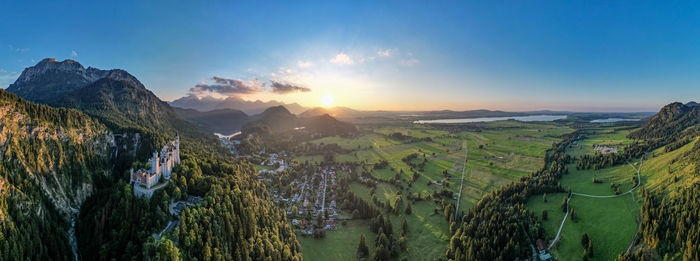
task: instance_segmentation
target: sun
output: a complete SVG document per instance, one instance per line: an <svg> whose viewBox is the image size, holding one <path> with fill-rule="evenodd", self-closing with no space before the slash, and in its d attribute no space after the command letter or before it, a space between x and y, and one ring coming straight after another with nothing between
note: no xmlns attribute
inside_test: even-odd
<svg viewBox="0 0 700 261"><path fill-rule="evenodd" d="M321 97L321 104L325 107L329 107L333 105L334 101L333 95L327 94Z"/></svg>

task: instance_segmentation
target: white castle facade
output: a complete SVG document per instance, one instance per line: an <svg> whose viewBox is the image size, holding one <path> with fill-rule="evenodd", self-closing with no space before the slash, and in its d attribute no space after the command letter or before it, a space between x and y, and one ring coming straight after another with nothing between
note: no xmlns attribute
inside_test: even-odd
<svg viewBox="0 0 700 261"><path fill-rule="evenodd" d="M179 135L176 135L175 140L168 143L161 149L160 154L157 151L153 153L153 157L149 159L150 170L140 169L134 172L133 167L130 171L130 182L135 184L134 186L142 185L149 189L160 181L161 177L167 180L171 178L173 167L180 164L179 147Z"/></svg>

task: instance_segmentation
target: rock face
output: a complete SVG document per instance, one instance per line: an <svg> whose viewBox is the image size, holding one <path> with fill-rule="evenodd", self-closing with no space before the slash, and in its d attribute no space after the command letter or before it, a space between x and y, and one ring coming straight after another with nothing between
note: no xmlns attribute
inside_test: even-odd
<svg viewBox="0 0 700 261"><path fill-rule="evenodd" d="M79 63L73 60L66 60L59 62L53 58L46 58L34 66L26 68L15 82L9 86L7 90L19 96L31 101L43 103L48 103L57 97L67 92L75 90L86 86L100 79L107 77L135 82L142 86L134 77L122 70L102 70L90 67L86 69Z"/></svg>
<svg viewBox="0 0 700 261"><path fill-rule="evenodd" d="M5 187L12 191L19 191L23 193L16 193L18 201L31 209L35 208L40 213L44 202L48 202L63 215L69 215L77 212L80 206L92 192L94 175L107 175L109 171L108 160L115 146L113 137L107 128L85 115L74 110L52 108L27 102L0 89L0 168L5 176L0 178L4 180ZM37 200L39 194L44 200Z"/></svg>
<svg viewBox="0 0 700 261"><path fill-rule="evenodd" d="M15 83L9 86L7 90L29 101L60 107L75 108L98 119L117 132L126 129L138 129L149 128L174 133L177 126L187 130L195 129L175 113L173 109L145 87L136 77L121 69L103 70L90 67L86 69L78 62L71 60L66 60L59 62L52 58L47 58L32 66L25 69Z"/></svg>

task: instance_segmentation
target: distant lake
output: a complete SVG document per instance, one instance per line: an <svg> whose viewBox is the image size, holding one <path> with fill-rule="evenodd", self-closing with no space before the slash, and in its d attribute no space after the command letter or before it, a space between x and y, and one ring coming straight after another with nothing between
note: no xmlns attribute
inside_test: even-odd
<svg viewBox="0 0 700 261"><path fill-rule="evenodd" d="M239 132L236 132L232 134L228 135L224 135L219 133L214 133L217 137L221 139L222 138L230 139L231 138L237 135L241 134L241 131L237 131Z"/></svg>
<svg viewBox="0 0 700 261"><path fill-rule="evenodd" d="M640 121L640 119L630 118L607 118L605 119L598 119L590 121L592 123L608 123L624 121Z"/></svg>
<svg viewBox="0 0 700 261"><path fill-rule="evenodd" d="M472 118L450 119L423 120L414 121L414 123L422 124L435 123L464 123L487 122L509 120L514 120L526 122L543 121L553 121L566 118L566 115L531 115L529 116L522 116L500 117L488 117Z"/></svg>

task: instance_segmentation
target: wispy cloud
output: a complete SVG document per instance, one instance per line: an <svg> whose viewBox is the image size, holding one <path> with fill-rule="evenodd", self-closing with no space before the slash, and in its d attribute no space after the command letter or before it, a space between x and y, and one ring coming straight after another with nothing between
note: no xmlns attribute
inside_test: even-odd
<svg viewBox="0 0 700 261"><path fill-rule="evenodd" d="M420 61L416 58L414 56L412 52L408 52L405 57L400 60L399 63L404 66L412 66L418 64Z"/></svg>
<svg viewBox="0 0 700 261"><path fill-rule="evenodd" d="M20 75L16 72L10 72L4 69L5 68L0 68L0 88L5 88L14 82L19 76Z"/></svg>
<svg viewBox="0 0 700 261"><path fill-rule="evenodd" d="M310 88L299 86L292 84L288 83L284 83L273 80L271 80L271 92L279 94L287 94L297 92L310 92L311 90Z"/></svg>
<svg viewBox="0 0 700 261"><path fill-rule="evenodd" d="M74 57L78 57L78 53L74 50L72 50L71 53L71 55L69 56Z"/></svg>
<svg viewBox="0 0 700 261"><path fill-rule="evenodd" d="M377 51L377 55L381 57L389 57L393 55L391 54L395 52L395 50L393 49L384 49L386 50L381 50Z"/></svg>
<svg viewBox="0 0 700 261"><path fill-rule="evenodd" d="M354 64L354 62L352 58L346 54L341 52L341 53L338 54L329 61L332 63L342 65L350 65Z"/></svg>
<svg viewBox="0 0 700 261"><path fill-rule="evenodd" d="M297 62L298 67L303 68L308 68L314 65L313 64L311 61L298 61L298 64Z"/></svg>
<svg viewBox="0 0 700 261"><path fill-rule="evenodd" d="M248 82L236 79L230 79L216 76L210 79L214 83L203 82L196 85L188 90L193 94L200 95L210 93L215 93L226 96L235 96L255 93L263 91L264 84L256 79Z"/></svg>
<svg viewBox="0 0 700 261"><path fill-rule="evenodd" d="M8 45L8 47L11 51L16 52L26 52L30 50L29 48L22 48L16 47L12 45Z"/></svg>

